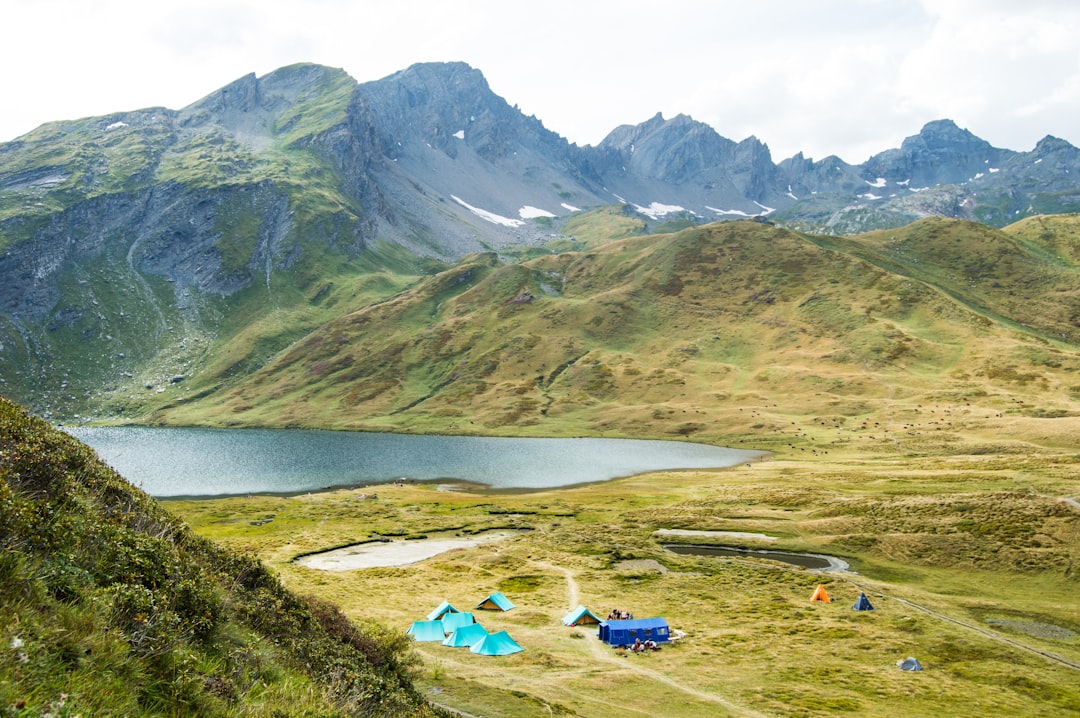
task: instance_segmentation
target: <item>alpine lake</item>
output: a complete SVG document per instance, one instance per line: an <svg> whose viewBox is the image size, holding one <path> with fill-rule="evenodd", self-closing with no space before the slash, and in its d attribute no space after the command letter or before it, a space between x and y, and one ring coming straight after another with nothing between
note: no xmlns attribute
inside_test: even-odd
<svg viewBox="0 0 1080 718"><path fill-rule="evenodd" d="M660 470L722 468L758 459L763 453L686 442L587 438L554 439L398 434L285 429L228 429L126 426L122 427L65 427L66 431L95 450L101 458L135 485L154 497L202 497L259 494L294 494L341 487L358 487L404 480L420 482L449 482L499 490L536 490L591 483Z"/></svg>

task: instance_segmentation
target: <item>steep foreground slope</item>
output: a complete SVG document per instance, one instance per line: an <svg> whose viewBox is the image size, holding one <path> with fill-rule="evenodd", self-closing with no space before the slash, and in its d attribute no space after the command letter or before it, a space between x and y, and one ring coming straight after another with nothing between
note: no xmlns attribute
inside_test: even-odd
<svg viewBox="0 0 1080 718"><path fill-rule="evenodd" d="M98 460L91 450L0 398L0 715L189 715L193 716L284 715L436 715L411 686L404 638L372 626L358 631L332 604L291 594L259 561L231 553L198 536Z"/></svg>

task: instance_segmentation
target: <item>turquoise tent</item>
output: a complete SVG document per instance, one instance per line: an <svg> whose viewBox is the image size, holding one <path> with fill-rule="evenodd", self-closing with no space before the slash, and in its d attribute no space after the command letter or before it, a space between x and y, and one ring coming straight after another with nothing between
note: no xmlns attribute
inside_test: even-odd
<svg viewBox="0 0 1080 718"><path fill-rule="evenodd" d="M470 646L470 651L477 654L493 656L501 656L523 651L523 648L513 640L505 630L493 634L489 634Z"/></svg>
<svg viewBox="0 0 1080 718"><path fill-rule="evenodd" d="M476 623L473 614L468 612L451 612L444 615L441 620L445 632L452 633L459 628L471 624Z"/></svg>
<svg viewBox="0 0 1080 718"><path fill-rule="evenodd" d="M449 636L443 641L443 645L453 647L470 647L488 635L488 633L479 623L472 623L458 628Z"/></svg>
<svg viewBox="0 0 1080 718"><path fill-rule="evenodd" d="M486 598L476 605L476 609L495 610L507 611L515 608L514 604L507 599L501 592L496 592L491 594Z"/></svg>
<svg viewBox="0 0 1080 718"><path fill-rule="evenodd" d="M597 625L602 621L583 605L579 605L577 608L562 618L562 622L567 626L590 625Z"/></svg>
<svg viewBox="0 0 1080 718"><path fill-rule="evenodd" d="M458 609L452 606L448 601L444 600L438 607L427 616L428 620L440 620L445 614L458 612Z"/></svg>
<svg viewBox="0 0 1080 718"><path fill-rule="evenodd" d="M406 633L411 634L416 641L443 641L446 636L442 622L438 620L430 621L415 621Z"/></svg>
<svg viewBox="0 0 1080 718"><path fill-rule="evenodd" d="M867 611L874 610L874 608L869 601L865 593L860 593L859 598L853 607L853 610L860 611Z"/></svg>

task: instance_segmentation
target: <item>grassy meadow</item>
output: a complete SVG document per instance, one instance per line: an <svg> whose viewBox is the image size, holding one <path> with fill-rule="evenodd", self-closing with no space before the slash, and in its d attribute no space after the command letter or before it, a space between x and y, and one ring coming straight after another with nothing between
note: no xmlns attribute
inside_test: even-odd
<svg viewBox="0 0 1080 718"><path fill-rule="evenodd" d="M526 650L497 659L428 643L414 644L423 664L414 681L431 701L469 714L491 716L798 716L851 715L1050 716L1080 714L1080 609L1076 568L1080 558L1080 509L1061 499L1075 493L1076 455L1032 446L1028 452L916 455L880 451L867 430L853 433L867 444L819 450L811 436L757 463L724 470L659 473L552 491L497 493L460 486L388 485L289 497L253 497L165 503L203 535L263 559L292 590L332 601L359 623L376 622L403 631L445 600L466 611L492 591L502 590L518 607L506 613L475 612L487 630L506 629ZM333 572L301 567L292 561L297 555L383 536L405 541L509 529L519 532L510 540L452 551L408 566ZM631 611L638 617L661 615L686 636L658 652L639 655L605 647L592 629L564 627L559 619L580 602L604 618L611 607ZM831 554L852 563L851 573L817 572L767 560L678 555L663 548L664 543L719 543L716 539L658 535L661 528L764 533L775 541L736 539L720 543ZM901 672L895 664L910 655L924 663L922 673ZM834 597L829 605L808 601L818 582ZM866 591L876 611L852 611L860 591Z"/></svg>

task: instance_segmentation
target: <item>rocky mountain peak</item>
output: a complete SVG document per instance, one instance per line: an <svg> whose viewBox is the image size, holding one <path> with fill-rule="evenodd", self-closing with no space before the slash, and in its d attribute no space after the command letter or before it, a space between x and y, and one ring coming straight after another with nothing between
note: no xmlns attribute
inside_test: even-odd
<svg viewBox="0 0 1080 718"><path fill-rule="evenodd" d="M878 178L915 187L926 187L942 184L953 184L966 182L1007 160L1011 153L994 147L965 129L961 129L951 120L944 119L927 123L918 134L906 138L899 149L888 150L870 158L864 166L863 177L868 181L874 181Z"/></svg>
<svg viewBox="0 0 1080 718"><path fill-rule="evenodd" d="M920 148L937 149L959 145L970 145L988 149L992 149L990 144L980 139L966 129L961 128L949 119L942 119L926 123L917 135L906 138L901 145L901 149L911 149Z"/></svg>

